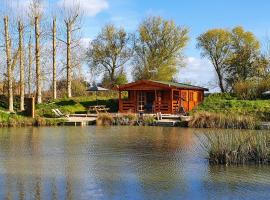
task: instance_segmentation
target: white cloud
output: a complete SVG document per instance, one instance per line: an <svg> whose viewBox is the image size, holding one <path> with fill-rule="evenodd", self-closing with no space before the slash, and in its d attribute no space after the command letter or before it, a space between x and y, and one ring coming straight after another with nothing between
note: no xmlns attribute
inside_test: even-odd
<svg viewBox="0 0 270 200"><path fill-rule="evenodd" d="M71 8L78 4L86 16L94 16L101 12L102 11L108 9L109 5L108 1L106 0L59 0L57 4L58 4L58 6L67 8Z"/></svg>
<svg viewBox="0 0 270 200"><path fill-rule="evenodd" d="M211 64L207 59L203 59L194 57L187 57L185 60L186 67L180 69L178 76L179 81L182 82L189 82L193 84L201 85L202 86L209 87L210 83L212 83L216 81L216 75L214 70ZM209 88L212 89L214 88Z"/></svg>
<svg viewBox="0 0 270 200"><path fill-rule="evenodd" d="M87 37L85 37L81 39L80 42L83 48L84 46L85 49L89 47L89 44L91 40L91 38Z"/></svg>
<svg viewBox="0 0 270 200"><path fill-rule="evenodd" d="M29 11L31 5L33 1L31 0L14 0L12 1L7 4L9 8L11 8L14 13L18 16L26 16ZM40 8L39 6L39 11L37 12L44 12L46 8L47 4L46 5L46 1L41 1Z"/></svg>

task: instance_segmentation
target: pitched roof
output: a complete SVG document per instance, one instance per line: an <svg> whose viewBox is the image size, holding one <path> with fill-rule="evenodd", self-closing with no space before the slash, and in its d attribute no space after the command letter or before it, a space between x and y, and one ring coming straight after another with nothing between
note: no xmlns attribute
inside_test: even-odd
<svg viewBox="0 0 270 200"><path fill-rule="evenodd" d="M145 80L140 80L135 82L134 82L118 86L113 89L117 89L115 90L123 89L127 89L133 86L140 84L152 84L150 83L157 85L162 86L166 88L168 88L172 87L186 89L201 90L208 91L208 89L206 88L201 87L188 84L173 82L163 81Z"/></svg>
<svg viewBox="0 0 270 200"><path fill-rule="evenodd" d="M208 88L200 87L201 86L196 86L188 84L175 82L163 81L157 81L151 80L151 81L162 84L167 85L169 85L181 88L194 89L198 89L208 91Z"/></svg>

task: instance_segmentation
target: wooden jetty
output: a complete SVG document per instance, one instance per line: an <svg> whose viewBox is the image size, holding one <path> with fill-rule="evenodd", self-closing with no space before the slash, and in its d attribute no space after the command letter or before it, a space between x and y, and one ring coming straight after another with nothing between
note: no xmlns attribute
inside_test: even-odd
<svg viewBox="0 0 270 200"><path fill-rule="evenodd" d="M71 126L87 126L96 124L96 119L98 118L94 117L81 117L75 116L77 117L70 117L66 118L67 120L68 121L62 122L62 125Z"/></svg>

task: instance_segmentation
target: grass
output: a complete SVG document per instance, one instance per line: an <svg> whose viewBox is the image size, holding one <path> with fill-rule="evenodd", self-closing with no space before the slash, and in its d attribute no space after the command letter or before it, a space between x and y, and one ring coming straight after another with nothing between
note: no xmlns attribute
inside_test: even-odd
<svg viewBox="0 0 270 200"><path fill-rule="evenodd" d="M214 113L204 111L200 111L195 113L194 113L192 118L190 122L189 120L188 126L190 127L197 128L220 128L241 129L255 129L259 127L259 123L257 119L255 117L247 115L248 116L236 114L232 114Z"/></svg>
<svg viewBox="0 0 270 200"><path fill-rule="evenodd" d="M208 157L207 158L210 164L215 165L228 165L249 164L253 163L254 164L270 164L270 137L269 133L259 133L241 132L239 133L219 133L215 134L207 133L209 134L204 134L205 140L201 140L201 144L203 148L207 153Z"/></svg>
<svg viewBox="0 0 270 200"><path fill-rule="evenodd" d="M3 112L0 112L0 127L15 127L34 126L54 126L58 125L62 122L66 120L62 119L56 119L52 118L50 119L37 117L33 119L34 118L27 117L17 114L11 114Z"/></svg>
<svg viewBox="0 0 270 200"><path fill-rule="evenodd" d="M212 113L222 113L228 115L234 115L251 116L258 119L262 121L270 121L270 100L268 99L262 100L264 99L250 100L239 100L235 97L232 96L228 94L214 94L207 97L206 97L203 103L199 105L196 111L204 111Z"/></svg>
<svg viewBox="0 0 270 200"><path fill-rule="evenodd" d="M58 108L62 112L65 114L72 114L76 113L77 114L86 113L88 109L89 106L92 106L97 104L95 96L87 96L85 97L76 97L68 99L59 99L54 102L50 102L37 105L37 107L36 114L41 117L55 117L54 112L53 114L52 109L54 109ZM118 110L118 100L109 96L100 96L102 97L98 97L98 104L100 105L104 105L110 109L109 112L117 112Z"/></svg>

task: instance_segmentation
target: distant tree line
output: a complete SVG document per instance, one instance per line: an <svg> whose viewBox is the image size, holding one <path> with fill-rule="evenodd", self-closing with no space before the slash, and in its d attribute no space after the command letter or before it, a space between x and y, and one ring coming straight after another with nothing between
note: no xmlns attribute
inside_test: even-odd
<svg viewBox="0 0 270 200"><path fill-rule="evenodd" d="M216 73L219 87L221 92L234 92L241 98L246 99L250 99L258 97L263 92L270 89L269 57L270 56L262 52L260 43L252 32L245 31L244 28L239 26L232 29L212 29L200 35L197 39L198 43L197 46L202 52L202 56L207 58L211 61Z"/></svg>
<svg viewBox="0 0 270 200"><path fill-rule="evenodd" d="M24 110L24 96L35 96L37 103L41 103L45 96L54 99L65 96L69 98L73 95L83 95L87 85L82 67L86 63L94 77L101 77L103 86L110 88L127 82L127 72L130 72L134 80L147 79L173 81L179 69L185 65L183 53L189 39L188 34L188 28L178 25L172 20L168 20L157 16L145 18L134 33L129 33L122 28L111 24L104 26L101 31L89 44L87 49L83 48L81 32L83 15L79 5L75 3L71 8L63 7L50 11L43 9L43 0L30 0L29 7L26 12L16 13L11 10L13 1L7 1L3 11L2 22L0 29L3 37L0 37L0 67L2 72L1 77L0 91L8 97L9 111L14 111L13 104L14 94L20 96L20 110ZM210 60L216 73L219 87L222 92L235 92L242 98L255 98L263 91L269 89L269 56L263 54L259 43L254 34L245 30L241 27L236 27L232 29L214 29L206 31L197 38L197 46L201 51L202 56ZM257 88L252 90L249 88Z"/></svg>
<svg viewBox="0 0 270 200"><path fill-rule="evenodd" d="M0 65L2 73L1 79L2 93L8 96L8 111L14 112L14 94L20 96L20 110L24 111L24 96L36 96L36 103L42 103L42 96L51 91L50 96L55 100L65 89L65 96L72 97L72 82L83 79L81 68L83 64L83 59L85 54L82 50L81 37L80 33L81 27L81 20L83 15L78 4L74 3L74 7L70 8L63 6L57 10L51 10L51 13L44 9L44 2L41 0L30 0L29 7L25 10L21 9L14 1L7 1L2 6L3 11L1 32L3 36L0 38L1 48L1 60ZM65 86L59 89L63 82Z"/></svg>

